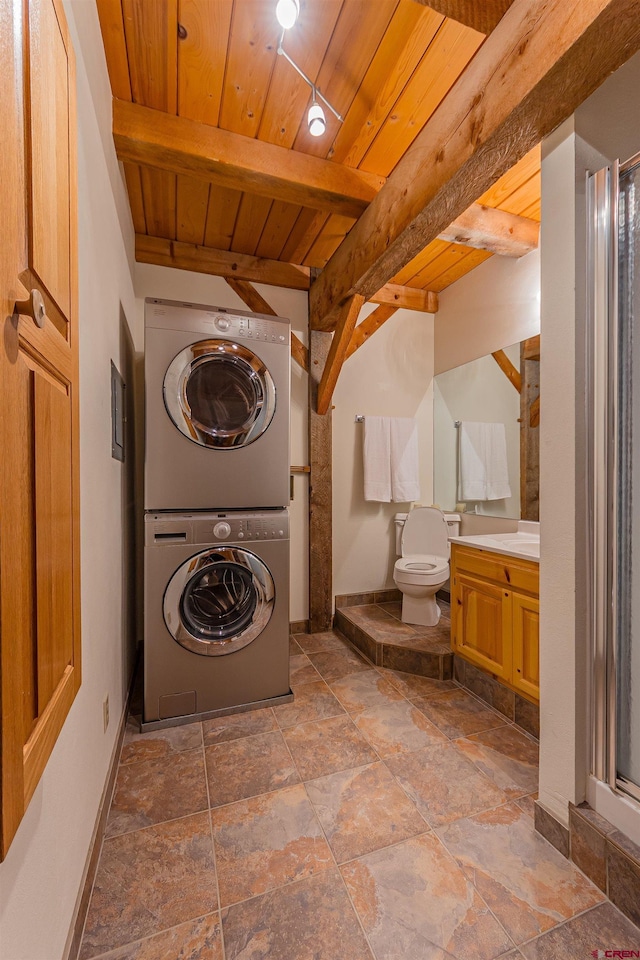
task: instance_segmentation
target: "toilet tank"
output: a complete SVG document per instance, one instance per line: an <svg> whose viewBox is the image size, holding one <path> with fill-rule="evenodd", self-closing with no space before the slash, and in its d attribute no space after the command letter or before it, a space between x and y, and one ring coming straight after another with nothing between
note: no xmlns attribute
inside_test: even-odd
<svg viewBox="0 0 640 960"><path fill-rule="evenodd" d="M461 516L458 514L445 513L444 516L447 523L449 540L452 537L456 537L460 535Z"/></svg>

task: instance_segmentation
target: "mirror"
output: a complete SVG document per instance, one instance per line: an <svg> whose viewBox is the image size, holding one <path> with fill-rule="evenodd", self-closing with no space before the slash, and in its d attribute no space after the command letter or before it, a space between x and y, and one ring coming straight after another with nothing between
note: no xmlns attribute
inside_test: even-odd
<svg viewBox="0 0 640 960"><path fill-rule="evenodd" d="M434 378L434 502L444 510L453 511L460 502L466 503L466 511L481 515L515 519L538 519L538 467L537 444L539 416L539 337L511 346L440 374ZM494 443L498 434L498 458L501 450L506 452L506 471L510 496L473 500L467 493L480 489L470 484L468 468L465 478L461 476L461 445L476 441L469 431L487 430ZM464 438L460 436L466 422L474 424L504 424L504 440L506 451L500 439L501 428L469 427ZM505 488L497 487L486 492L493 497ZM525 466L525 479L521 482L521 461ZM466 484L467 498L463 496L462 481Z"/></svg>

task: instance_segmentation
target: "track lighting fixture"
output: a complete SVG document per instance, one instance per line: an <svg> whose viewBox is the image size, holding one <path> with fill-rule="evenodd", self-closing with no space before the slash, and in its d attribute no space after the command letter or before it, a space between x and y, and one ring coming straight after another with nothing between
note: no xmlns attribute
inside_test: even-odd
<svg viewBox="0 0 640 960"><path fill-rule="evenodd" d="M276 16L279 23L284 30L289 29L295 25L300 11L300 5L299 0L278 0L276 7Z"/></svg>
<svg viewBox="0 0 640 960"><path fill-rule="evenodd" d="M307 122L310 134L315 137L322 136L326 130L326 119L323 107L316 101L321 100L340 122L344 122L343 118L327 100L313 82L294 61L283 48L284 32L296 23L300 10L300 0L278 0L276 7L276 16L282 28L277 50L277 54L283 56L309 86L312 90L312 101L308 111Z"/></svg>
<svg viewBox="0 0 640 960"><path fill-rule="evenodd" d="M326 120L324 112L320 104L317 102L314 87L313 100L308 112L308 128L311 135L315 137L321 136L325 133L326 127Z"/></svg>

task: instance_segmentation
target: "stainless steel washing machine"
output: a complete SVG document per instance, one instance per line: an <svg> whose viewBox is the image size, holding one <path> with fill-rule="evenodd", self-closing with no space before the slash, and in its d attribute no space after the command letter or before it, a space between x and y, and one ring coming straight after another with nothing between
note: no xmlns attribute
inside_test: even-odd
<svg viewBox="0 0 640 960"><path fill-rule="evenodd" d="M145 439L145 509L150 511L225 508L278 508L289 504L290 322L282 318L149 298L145 304L145 378L146 416Z"/></svg>
<svg viewBox="0 0 640 960"><path fill-rule="evenodd" d="M281 511L228 513L223 511L198 514L146 514L145 521L144 728L149 729L164 721L186 720L292 700L289 682L289 511Z"/></svg>

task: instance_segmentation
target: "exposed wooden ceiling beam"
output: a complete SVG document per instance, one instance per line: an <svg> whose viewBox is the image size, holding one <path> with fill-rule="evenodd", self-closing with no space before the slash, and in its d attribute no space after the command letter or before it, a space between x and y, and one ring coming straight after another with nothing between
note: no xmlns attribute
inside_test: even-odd
<svg viewBox="0 0 640 960"><path fill-rule="evenodd" d="M139 163L181 174L195 175L207 181L330 212L359 217L385 182L383 178L226 131L124 101L114 100L113 132L119 160ZM491 208L475 204L442 233L440 238L508 256L521 256L537 245L538 225L533 221Z"/></svg>
<svg viewBox="0 0 640 960"><path fill-rule="evenodd" d="M422 5L428 6L432 9L452 19L471 27L479 32L487 34L491 33L511 5L514 0L416 0Z"/></svg>
<svg viewBox="0 0 640 960"><path fill-rule="evenodd" d="M469 208L439 235L439 239L489 251L504 256L518 258L527 254L538 247L539 225L536 221L500 210L475 203Z"/></svg>
<svg viewBox="0 0 640 960"><path fill-rule="evenodd" d="M309 290L311 282L311 268L303 266L223 251L194 244L137 234L135 252L137 262L154 264L240 280L301 290ZM438 295L430 291L388 283L370 298L372 302L395 307L427 312L438 312Z"/></svg>
<svg viewBox="0 0 640 960"><path fill-rule="evenodd" d="M382 305L377 308L355 327L349 344L346 353L345 359L348 359L364 343L392 316L396 313L398 308L392 306Z"/></svg>
<svg viewBox="0 0 640 960"><path fill-rule="evenodd" d="M165 266L223 277L230 277L293 289L308 290L310 285L310 268L289 263L232 253L194 244L137 234L135 249L136 261Z"/></svg>
<svg viewBox="0 0 640 960"><path fill-rule="evenodd" d="M492 355L498 365L507 378L520 394L522 387L521 374L510 360L505 351L501 349L492 353Z"/></svg>
<svg viewBox="0 0 640 960"><path fill-rule="evenodd" d="M226 282L231 288L253 312L276 316L277 313L255 288L250 282L231 277L226 277ZM307 373L309 369L308 349L292 330L291 332L291 356Z"/></svg>
<svg viewBox="0 0 640 960"><path fill-rule="evenodd" d="M369 299L373 303L424 312L434 313L438 311L438 294L432 291L389 283L383 286Z"/></svg>
<svg viewBox="0 0 640 960"><path fill-rule="evenodd" d="M515 163L577 108L613 70L626 61L640 46L640 23L636 0L516 0L394 169L384 186L329 261L310 291L311 323L315 329L331 329L331 314L356 293L370 298Z"/></svg>
<svg viewBox="0 0 640 960"><path fill-rule="evenodd" d="M341 309L336 326L318 390L317 401L317 414L324 415L329 409L333 393L349 347L360 310L364 302L364 298L358 295L353 295Z"/></svg>
<svg viewBox="0 0 640 960"><path fill-rule="evenodd" d="M113 100L113 134L118 159L197 177L214 184L348 217L358 218L385 182L384 178L279 146L122 100Z"/></svg>

